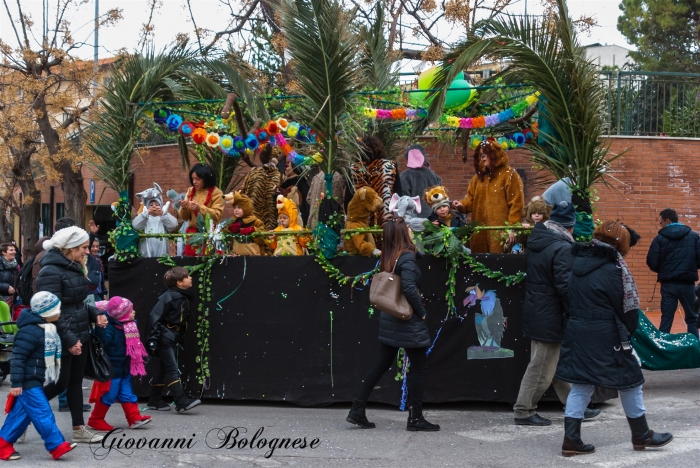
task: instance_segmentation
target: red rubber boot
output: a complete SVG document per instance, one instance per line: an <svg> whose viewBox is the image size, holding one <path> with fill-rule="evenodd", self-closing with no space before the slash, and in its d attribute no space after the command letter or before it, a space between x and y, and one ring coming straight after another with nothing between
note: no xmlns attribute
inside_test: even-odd
<svg viewBox="0 0 700 468"><path fill-rule="evenodd" d="M76 443L69 443L65 441L55 449L50 452L54 460L58 460L60 457L73 450L77 445Z"/></svg>
<svg viewBox="0 0 700 468"><path fill-rule="evenodd" d="M110 407L110 406L105 405L99 398L95 403L92 413L88 420L87 425L98 431L103 431L108 432L114 429L114 427L110 425L105 421L105 417Z"/></svg>
<svg viewBox="0 0 700 468"><path fill-rule="evenodd" d="M134 429L142 426L151 422L151 416L147 416L141 415L137 403L121 403L130 429Z"/></svg>

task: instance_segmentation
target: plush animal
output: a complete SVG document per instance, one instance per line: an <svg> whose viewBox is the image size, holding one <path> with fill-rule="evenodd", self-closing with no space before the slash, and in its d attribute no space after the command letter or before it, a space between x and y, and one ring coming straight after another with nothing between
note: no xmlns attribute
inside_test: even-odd
<svg viewBox="0 0 700 468"><path fill-rule="evenodd" d="M183 199L185 199L186 193L179 193L173 189L169 189L166 193L167 196L172 200L174 209L177 211L180 209L180 204Z"/></svg>
<svg viewBox="0 0 700 468"><path fill-rule="evenodd" d="M446 190L444 186L433 186L426 190L424 194L424 198L427 203L432 207L438 203L449 200Z"/></svg>
<svg viewBox="0 0 700 468"><path fill-rule="evenodd" d="M383 200L373 189L367 186L364 186L357 189L348 205L347 212L347 216L346 229L350 229L365 228L369 227L369 221L371 216L383 207ZM370 233L360 233L351 236L350 241L345 243L345 250L351 254L358 254L369 257L380 253L376 247L373 235Z"/></svg>
<svg viewBox="0 0 700 468"><path fill-rule="evenodd" d="M398 194L394 193L391 199L389 209L396 216L403 217L406 223L413 232L421 232L425 230L423 223L427 221L426 218L421 218L417 216L421 211L421 206L420 197L399 196Z"/></svg>

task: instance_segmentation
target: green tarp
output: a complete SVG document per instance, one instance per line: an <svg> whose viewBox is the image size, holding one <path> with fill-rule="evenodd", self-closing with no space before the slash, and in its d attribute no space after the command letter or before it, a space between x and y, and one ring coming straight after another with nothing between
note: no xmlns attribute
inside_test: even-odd
<svg viewBox="0 0 700 468"><path fill-rule="evenodd" d="M642 363L642 368L650 370L670 370L694 368L700 368L700 340L690 333L680 333L674 334L660 332L640 309L639 314L639 325L631 340L632 346L637 353Z"/></svg>

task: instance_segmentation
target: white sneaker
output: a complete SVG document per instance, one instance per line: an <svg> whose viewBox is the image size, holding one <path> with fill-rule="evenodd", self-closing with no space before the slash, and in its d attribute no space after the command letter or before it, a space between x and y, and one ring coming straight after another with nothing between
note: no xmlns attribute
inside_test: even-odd
<svg viewBox="0 0 700 468"><path fill-rule="evenodd" d="M80 429L76 430L74 429L72 433L72 441L76 443L96 443L101 441L105 436L92 432L88 428L88 426L80 426Z"/></svg>
<svg viewBox="0 0 700 468"><path fill-rule="evenodd" d="M17 439L16 443L24 443L25 441L27 430L25 430L23 434Z"/></svg>

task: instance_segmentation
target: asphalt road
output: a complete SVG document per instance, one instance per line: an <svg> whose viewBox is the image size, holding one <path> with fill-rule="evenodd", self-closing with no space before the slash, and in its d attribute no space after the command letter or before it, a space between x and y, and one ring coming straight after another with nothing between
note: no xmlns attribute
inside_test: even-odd
<svg viewBox="0 0 700 468"><path fill-rule="evenodd" d="M106 448L82 445L64 457L63 466L146 467L330 467L394 467L398 468L451 466L466 467L572 467L585 466L610 468L640 466L649 467L671 467L696 466L700 450L700 369L644 373L647 381L644 387L647 416L652 430L673 432L675 439L667 447L654 451L636 452L632 450L629 431L619 399L600 406L604 412L595 421L583 423L583 440L596 446L596 454L568 458L561 457L560 450L563 434L563 413L559 404L547 404L540 408L540 414L553 420L552 426L541 428L513 426L511 407L501 404L478 404L432 405L426 408L427 419L442 426L439 433L410 433L405 430L407 414L389 406L373 405L368 410L369 419L377 424L377 429L363 430L344 422L350 405L337 405L321 408L301 408L283 404L207 402L189 413L149 412L154 418L152 423L142 428L113 434ZM25 443L15 445L23 457L11 466L59 466L49 457L37 432L30 428ZM162 445L165 438L182 439L178 448L125 448L126 439L145 439L141 444ZM291 438L290 443L306 437L306 448L277 448L268 459L271 438ZM116 404L108 414L108 422L118 427L127 428L120 406ZM69 413L56 413L59 429L69 435L70 423ZM261 448L238 448L249 442L260 428L265 428L255 441ZM4 382L0 401L4 401L9 386ZM262 448L262 437L268 443ZM315 448L309 447L316 438Z"/></svg>

